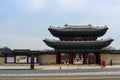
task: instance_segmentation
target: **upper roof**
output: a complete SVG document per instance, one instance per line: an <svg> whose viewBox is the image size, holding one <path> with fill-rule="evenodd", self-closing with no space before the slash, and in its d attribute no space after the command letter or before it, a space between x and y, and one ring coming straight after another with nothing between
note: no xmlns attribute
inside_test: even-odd
<svg viewBox="0 0 120 80"><path fill-rule="evenodd" d="M95 27L91 25L66 25L63 27L49 27L48 29L51 33L53 36L60 37L87 37L85 36L89 37L87 36L92 37L98 37L103 36L106 32L108 28L106 26L102 27L97 27L99 26Z"/></svg>
<svg viewBox="0 0 120 80"><path fill-rule="evenodd" d="M106 46L110 45L113 40L113 39L102 40L90 41L61 41L49 40L47 39L43 41L49 46L56 49L77 49L75 48L84 49L90 49L88 48L93 49L91 48L98 49L102 49L104 47L108 47Z"/></svg>

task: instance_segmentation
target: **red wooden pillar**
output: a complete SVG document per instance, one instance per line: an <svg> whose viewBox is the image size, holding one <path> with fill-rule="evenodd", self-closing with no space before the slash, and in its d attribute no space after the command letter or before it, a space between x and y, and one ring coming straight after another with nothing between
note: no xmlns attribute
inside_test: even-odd
<svg viewBox="0 0 120 80"><path fill-rule="evenodd" d="M87 51L85 51L85 53L83 55L83 64L87 64Z"/></svg>
<svg viewBox="0 0 120 80"><path fill-rule="evenodd" d="M60 52L56 52L56 64L60 64L61 62L61 57Z"/></svg>
<svg viewBox="0 0 120 80"><path fill-rule="evenodd" d="M69 64L73 64L73 55L72 50L70 50L69 55Z"/></svg>
<svg viewBox="0 0 120 80"><path fill-rule="evenodd" d="M97 58L97 64L100 64L101 62L101 56L99 51L97 54L96 60Z"/></svg>

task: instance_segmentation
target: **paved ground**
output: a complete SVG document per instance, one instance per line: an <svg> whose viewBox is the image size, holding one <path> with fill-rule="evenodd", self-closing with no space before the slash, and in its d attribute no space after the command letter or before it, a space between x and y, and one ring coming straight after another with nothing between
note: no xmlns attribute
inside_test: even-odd
<svg viewBox="0 0 120 80"><path fill-rule="evenodd" d="M22 77L22 80L101 80L99 79L86 79L74 78L25 78L23 79ZM13 78L15 79L11 78L7 78L3 79L0 79L1 80L21 80L21 78Z"/></svg>
<svg viewBox="0 0 120 80"><path fill-rule="evenodd" d="M89 65L91 66L85 65L43 65L39 66L35 66L35 70L30 70L30 66L0 66L0 80L3 79L1 80L5 79L10 78L8 79L12 78L14 79L11 79L11 80L15 79L16 80L15 78L18 78L18 79L19 80L19 78L22 78L24 79L29 78L28 80L30 79L34 80L35 77L35 80L38 80L42 78L42 79L46 78L45 80L50 78L52 80L58 80L58 79L65 80L67 79L72 80L77 80L82 79L87 80L85 79L89 80L87 79L94 80L92 79L97 80L120 80L120 65L106 66L107 67L103 69L102 70L100 66L94 65ZM53 79L53 78L57 78L57 79Z"/></svg>
<svg viewBox="0 0 120 80"><path fill-rule="evenodd" d="M35 66L35 69L46 70L56 70L63 69L61 70L70 69L100 69L101 67L102 66L94 65L89 65L91 66L87 65L41 65L39 66ZM30 69L30 66L0 66L0 69ZM104 68L120 68L120 65L115 65L111 66L109 65Z"/></svg>
<svg viewBox="0 0 120 80"><path fill-rule="evenodd" d="M74 69L58 70L0 70L0 78L71 78L69 79L73 78L88 79L107 79L111 80L109 79L114 80L112 79L117 80L117 79L120 80L120 68L106 68L104 69Z"/></svg>

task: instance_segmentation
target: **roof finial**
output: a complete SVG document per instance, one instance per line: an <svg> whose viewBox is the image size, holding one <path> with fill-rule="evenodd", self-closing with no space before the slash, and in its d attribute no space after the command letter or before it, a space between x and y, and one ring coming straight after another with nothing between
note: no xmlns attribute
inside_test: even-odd
<svg viewBox="0 0 120 80"><path fill-rule="evenodd" d="M68 26L68 24L65 24L65 26Z"/></svg>
<svg viewBox="0 0 120 80"><path fill-rule="evenodd" d="M93 26L90 24L88 24L88 26Z"/></svg>

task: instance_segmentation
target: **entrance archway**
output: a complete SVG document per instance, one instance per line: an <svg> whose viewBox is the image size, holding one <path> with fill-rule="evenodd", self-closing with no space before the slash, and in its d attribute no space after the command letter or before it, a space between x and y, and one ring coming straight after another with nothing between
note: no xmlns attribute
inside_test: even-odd
<svg viewBox="0 0 120 80"><path fill-rule="evenodd" d="M87 56L87 63L90 64L95 64L96 62L96 57L94 53L89 53Z"/></svg>

